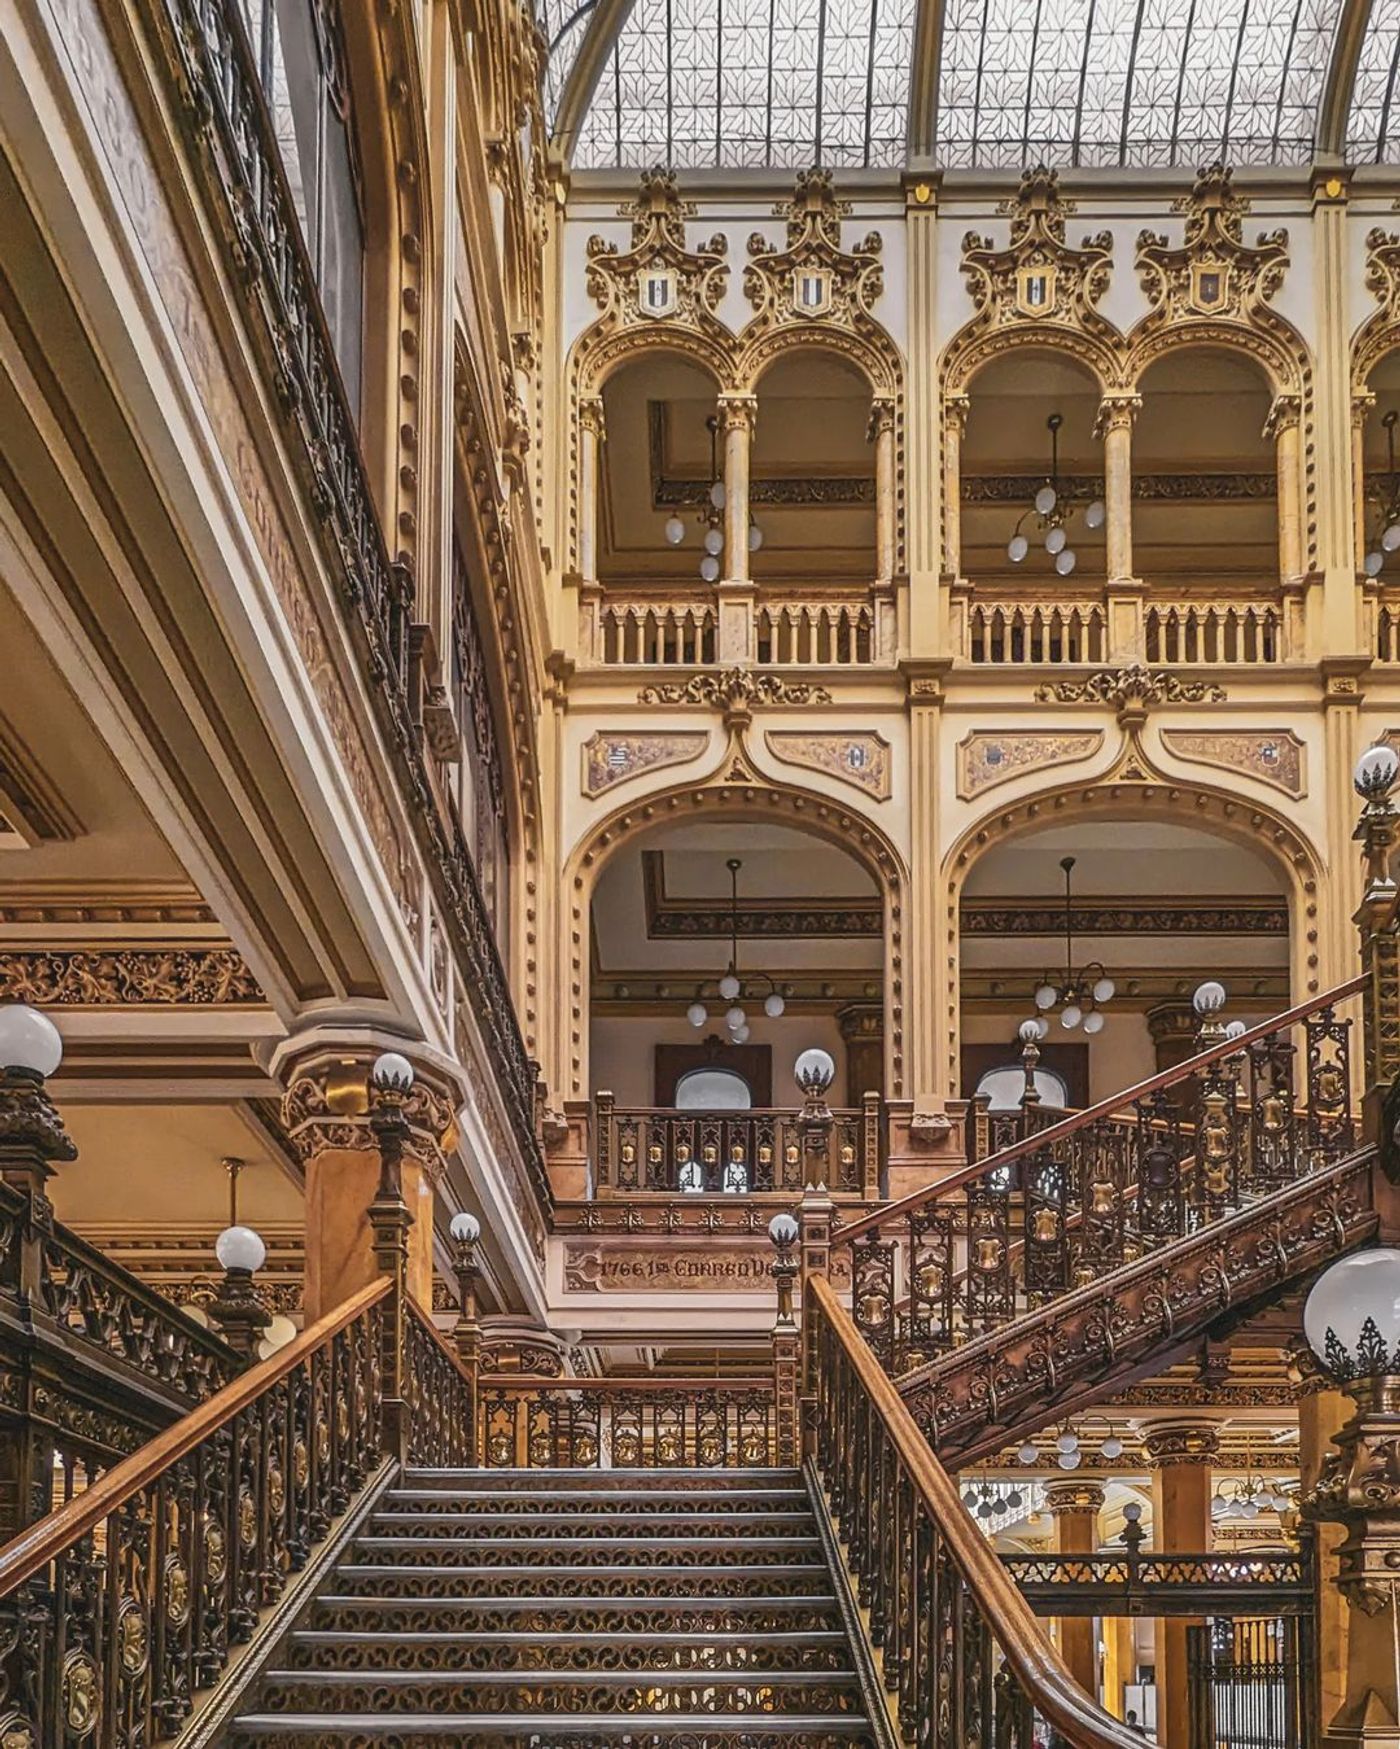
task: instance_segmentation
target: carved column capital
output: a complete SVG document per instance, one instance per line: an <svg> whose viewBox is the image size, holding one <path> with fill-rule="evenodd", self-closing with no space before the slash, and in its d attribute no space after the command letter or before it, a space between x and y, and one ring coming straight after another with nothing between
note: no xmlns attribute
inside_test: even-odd
<svg viewBox="0 0 1400 1749"><path fill-rule="evenodd" d="M1101 440L1111 430L1131 430L1142 405L1142 396L1132 392L1113 392L1104 396L1098 408L1094 430L1095 437Z"/></svg>
<svg viewBox="0 0 1400 1749"><path fill-rule="evenodd" d="M604 432L604 404L601 395L589 395L580 397L578 404L578 413L580 429L601 438Z"/></svg>
<svg viewBox="0 0 1400 1749"><path fill-rule="evenodd" d="M970 407L970 396L965 393L950 393L943 397L944 426L946 433L960 437L965 434Z"/></svg>
<svg viewBox="0 0 1400 1749"><path fill-rule="evenodd" d="M868 441L874 442L879 436L893 432L895 417L895 402L893 398L881 396L872 400L867 432Z"/></svg>
<svg viewBox="0 0 1400 1749"><path fill-rule="evenodd" d="M1296 429L1301 424L1301 397L1294 393L1284 393L1275 397L1266 419L1263 432L1266 439L1275 440L1283 431Z"/></svg>
<svg viewBox="0 0 1400 1749"><path fill-rule="evenodd" d="M1376 397L1373 391L1353 389L1350 402L1351 421L1354 429L1360 430L1375 408Z"/></svg>
<svg viewBox="0 0 1400 1749"><path fill-rule="evenodd" d="M1105 1504L1105 1491L1102 1484L1094 1480L1071 1478L1063 1480L1047 1480L1044 1484L1045 1508L1055 1517L1081 1513L1092 1513L1097 1515Z"/></svg>
<svg viewBox="0 0 1400 1749"><path fill-rule="evenodd" d="M721 393L717 399L717 411L721 431L727 433L731 431L744 431L751 433L755 430L758 408L758 396L750 393Z"/></svg>
<svg viewBox="0 0 1400 1749"><path fill-rule="evenodd" d="M1213 1467L1219 1454L1219 1430L1216 1424L1196 1421L1164 1420L1141 1424L1140 1431L1143 1445L1152 1468L1159 1469L1187 1466Z"/></svg>

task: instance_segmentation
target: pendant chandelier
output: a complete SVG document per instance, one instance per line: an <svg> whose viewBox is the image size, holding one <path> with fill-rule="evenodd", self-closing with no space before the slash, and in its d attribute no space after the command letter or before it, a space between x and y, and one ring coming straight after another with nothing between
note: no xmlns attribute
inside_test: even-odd
<svg viewBox="0 0 1400 1749"><path fill-rule="evenodd" d="M1379 574L1390 555L1400 548L1400 474L1396 474L1395 429L1400 413L1392 409L1384 415L1381 422L1386 434L1388 450L1388 464L1386 474L1365 492L1367 503L1373 514L1371 520L1372 534L1367 543L1364 565L1366 575L1374 577Z"/></svg>
<svg viewBox="0 0 1400 1749"><path fill-rule="evenodd" d="M1077 969L1074 964L1072 908L1072 872L1077 859L1067 855L1060 862L1065 884L1065 964L1063 973L1045 973L1033 994L1037 1013L1033 1018L1039 1038L1044 1039L1050 1031L1050 1015L1058 1013L1061 1026L1068 1030L1080 1028L1088 1035L1098 1034L1106 1023L1102 1008L1114 997L1116 988L1101 962L1092 961Z"/></svg>
<svg viewBox="0 0 1400 1749"><path fill-rule="evenodd" d="M1044 549L1052 558L1056 572L1062 576L1070 576L1077 564L1077 554L1068 544L1068 525L1076 509L1072 496L1063 488L1058 475L1058 436L1063 423L1063 415L1055 411L1045 421L1051 442L1051 459L1049 472L1016 523L1007 547L1007 556L1015 565L1024 562L1030 550L1030 538L1022 531L1027 519L1035 516L1034 530L1042 537ZM1084 510L1084 524L1094 531L1103 525L1106 513L1104 501L1095 498Z"/></svg>
<svg viewBox="0 0 1400 1749"><path fill-rule="evenodd" d="M711 461L710 481L703 506L697 513L703 549L698 568L700 577L707 583L719 580L724 547L724 514L727 498L726 486L720 475L718 456L718 438L719 422L716 415L710 415L705 422L710 438ZM664 526L665 537L669 545L680 546L686 538L686 522L678 512L673 511ZM748 532L748 546L751 553L759 550L763 543L762 529L750 518Z"/></svg>
<svg viewBox="0 0 1400 1749"><path fill-rule="evenodd" d="M785 1000L772 977L764 972L741 976L738 966L738 906L737 885L742 863L737 857L726 861L731 883L730 908L730 954L727 969L719 979L702 983L686 1012L691 1025L699 1029L707 1023L710 1014L705 999L707 992L712 991L726 1004L725 1019L732 1044L744 1044L750 1036L749 1021L743 1002L746 995L756 995L763 986L768 986L763 1001L763 1011L769 1019L779 1018L785 1012Z"/></svg>

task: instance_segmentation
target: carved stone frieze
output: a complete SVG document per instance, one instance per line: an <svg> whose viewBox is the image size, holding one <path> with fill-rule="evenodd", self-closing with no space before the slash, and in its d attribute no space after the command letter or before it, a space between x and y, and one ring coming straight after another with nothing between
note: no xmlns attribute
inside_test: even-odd
<svg viewBox="0 0 1400 1749"><path fill-rule="evenodd" d="M1142 1445L1153 1467L1158 1468L1185 1466L1213 1466L1220 1453L1219 1428L1212 1423L1172 1421L1144 1423L1139 1429Z"/></svg>
<svg viewBox="0 0 1400 1749"><path fill-rule="evenodd" d="M40 952L0 951L0 992L13 999L45 1007L172 1006L241 1006L265 1004L266 997L240 955L233 948L207 948L174 945L139 949L81 949Z"/></svg>
<svg viewBox="0 0 1400 1749"><path fill-rule="evenodd" d="M1150 670L1138 663L1119 668L1100 670L1084 678L1047 683L1037 688L1035 698L1040 702L1112 704L1120 710L1159 704L1225 702L1228 696L1223 688L1211 682L1184 680L1169 671Z"/></svg>
<svg viewBox="0 0 1400 1749"><path fill-rule="evenodd" d="M1352 388L1359 410L1363 415L1371 403L1370 377L1380 359L1393 348L1400 337L1400 235L1375 226L1366 235L1365 284L1378 305L1357 330L1352 346Z"/></svg>
<svg viewBox="0 0 1400 1749"><path fill-rule="evenodd" d="M1091 757L1103 745L1103 732L1098 730L1069 733L1054 731L996 731L974 730L960 742L957 749L958 795L968 800L989 789L1030 772L1072 763Z"/></svg>
<svg viewBox="0 0 1400 1749"><path fill-rule="evenodd" d="M764 743L774 756L785 763L826 773L864 791L879 800L887 800L891 792L891 755L889 743L877 732L807 733L800 731L767 731Z"/></svg>
<svg viewBox="0 0 1400 1749"><path fill-rule="evenodd" d="M1293 731L1194 731L1166 729L1161 732L1164 748L1181 758L1247 774L1297 800L1306 793L1306 746Z"/></svg>
<svg viewBox="0 0 1400 1749"><path fill-rule="evenodd" d="M1097 367L1102 382L1114 381L1122 341L1118 329L1095 308L1108 286L1112 238L1108 230L1085 238L1077 249L1066 242L1066 219L1075 206L1060 195L1057 173L1042 165L1023 171L1017 193L999 209L1011 216L1010 241L1000 249L988 238L971 231L964 237L962 266L976 313L952 340L944 364L944 389L961 394L977 369L991 357L1030 344L1071 345Z"/></svg>
<svg viewBox="0 0 1400 1749"><path fill-rule="evenodd" d="M1044 1505L1054 1518L1079 1513L1099 1513L1105 1504L1104 1485L1096 1481L1080 1479L1048 1480L1044 1485Z"/></svg>
<svg viewBox="0 0 1400 1749"><path fill-rule="evenodd" d="M827 688L811 682L786 680L777 674L735 667L727 670L701 672L684 681L652 684L638 690L638 703L654 705L711 705L731 710L756 704L773 705L830 704L832 696Z"/></svg>
<svg viewBox="0 0 1400 1749"><path fill-rule="evenodd" d="M590 736L583 746L583 770L582 785L585 796L595 797L645 772L688 762L698 757L707 748L709 737L704 731L599 732Z"/></svg>

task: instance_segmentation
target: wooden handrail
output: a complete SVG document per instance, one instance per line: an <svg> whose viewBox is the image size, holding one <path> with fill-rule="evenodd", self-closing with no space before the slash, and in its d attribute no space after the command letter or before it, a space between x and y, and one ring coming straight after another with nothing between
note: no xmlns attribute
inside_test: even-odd
<svg viewBox="0 0 1400 1749"><path fill-rule="evenodd" d="M1038 1711L1079 1749L1142 1749L1142 1738L1101 1710L1077 1684L1043 1633L1034 1614L990 1544L968 1516L952 1482L826 1278L814 1276L807 1281L808 1303L825 1317L879 1417L911 1483L936 1524L1020 1686Z"/></svg>
<svg viewBox="0 0 1400 1749"><path fill-rule="evenodd" d="M387 1295L392 1283L383 1276L362 1289L270 1357L252 1367L175 1424L124 1459L66 1505L55 1510L0 1549L0 1597L7 1594L33 1576L284 1377Z"/></svg>
<svg viewBox="0 0 1400 1749"><path fill-rule="evenodd" d="M1073 1134L1095 1120L1113 1115L1123 1108L1181 1081L1209 1066L1318 1012L1366 989L1367 977L1361 975L1251 1028L1235 1038L1222 1041L1173 1066L1026 1137L981 1160L968 1162L943 1178L884 1205L842 1227L832 1238L833 1246L843 1245L987 1174Z"/></svg>
<svg viewBox="0 0 1400 1749"><path fill-rule="evenodd" d="M630 1390L683 1393L715 1390L773 1392L773 1379L765 1377L722 1377L700 1378L674 1377L556 1377L545 1375L504 1374L482 1374L479 1383L480 1390L571 1391L597 1395L621 1395Z"/></svg>

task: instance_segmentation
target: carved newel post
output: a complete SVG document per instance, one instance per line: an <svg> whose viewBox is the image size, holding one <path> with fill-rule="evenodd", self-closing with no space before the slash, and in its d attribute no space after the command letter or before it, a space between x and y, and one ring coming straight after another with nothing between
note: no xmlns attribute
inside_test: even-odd
<svg viewBox="0 0 1400 1749"><path fill-rule="evenodd" d="M1036 1018L1030 1018L1021 1023L1018 1033L1020 1039L1024 1086L1019 1103L1023 1110L1036 1106L1041 1102L1036 1079L1040 1055L1039 1045L1043 1035L1041 1029L1042 1022Z"/></svg>
<svg viewBox="0 0 1400 1749"><path fill-rule="evenodd" d="M382 1305L381 1379L383 1440L385 1452L406 1463L411 1422L405 1394L404 1360L406 1343L407 1271L412 1218L403 1194L402 1171L409 1126L405 1108L414 1083L414 1070L408 1060L397 1053L384 1053L373 1064L370 1085L370 1123L380 1154L380 1174L376 1193L368 1211L376 1269L391 1279L392 1289Z"/></svg>
<svg viewBox="0 0 1400 1749"><path fill-rule="evenodd" d="M216 1298L207 1307L210 1321L229 1345L247 1361L254 1359L271 1318L256 1289L254 1276L266 1260L266 1247L259 1234L249 1227L234 1224L221 1232L215 1244L216 1256L225 1273Z"/></svg>
<svg viewBox="0 0 1400 1749"><path fill-rule="evenodd" d="M1396 930L1397 886L1392 870L1400 819L1392 794L1400 771L1400 757L1390 745L1375 745L1362 752L1355 767L1354 785L1364 804L1353 837L1363 847L1363 895L1354 919L1359 932L1363 975L1366 980L1363 1021L1365 1062L1364 1126L1367 1137L1381 1139L1384 1164L1394 1141L1393 1122L1381 1123L1382 1103L1393 1120L1394 1088L1400 1073L1400 939Z"/></svg>
<svg viewBox="0 0 1400 1749"><path fill-rule="evenodd" d="M1400 1749L1400 1249L1381 1246L1340 1259L1315 1282L1304 1308L1304 1334L1325 1371L1355 1401L1355 1413L1336 1435L1315 1485L1303 1496L1299 1506L1304 1519L1343 1525L1346 1535L1339 1546L1336 1585L1351 1606L1344 1697L1335 1718L1324 1720L1324 1742L1341 1748Z"/></svg>
<svg viewBox="0 0 1400 1749"><path fill-rule="evenodd" d="M771 1336L774 1379L775 1461L779 1468L796 1468L802 1459L799 1412L800 1339L794 1311L794 1287L799 1268L795 1252L800 1230L798 1222L790 1213L780 1212L769 1223L769 1237L776 1251L771 1269L777 1289L777 1315Z"/></svg>
<svg viewBox="0 0 1400 1749"><path fill-rule="evenodd" d="M476 1284L479 1272L476 1250L481 1231L479 1219L468 1211L461 1211L452 1218L450 1233L453 1243L453 1264L458 1286L459 1311L452 1335L458 1358L469 1385L469 1402L472 1425L468 1431L467 1448L479 1462L477 1433L479 1381L481 1358L481 1328L478 1315Z"/></svg>
<svg viewBox="0 0 1400 1749"><path fill-rule="evenodd" d="M798 1119L803 1146L804 1180L828 1184L828 1167L834 1118L827 1101L827 1095L835 1079L836 1064L827 1050L815 1047L801 1052L794 1066L794 1078L804 1097L804 1103Z"/></svg>

